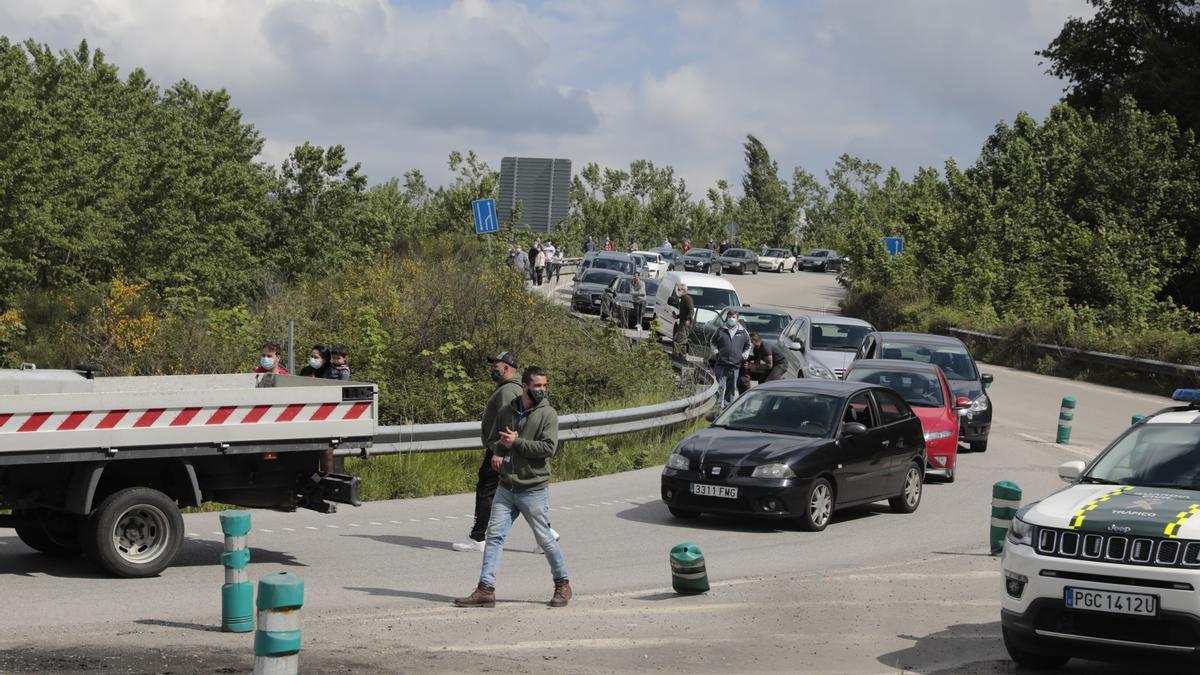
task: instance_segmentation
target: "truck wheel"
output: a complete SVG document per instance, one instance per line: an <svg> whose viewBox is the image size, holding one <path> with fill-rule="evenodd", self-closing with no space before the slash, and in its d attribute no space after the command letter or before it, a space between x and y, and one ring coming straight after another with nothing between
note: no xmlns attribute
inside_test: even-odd
<svg viewBox="0 0 1200 675"><path fill-rule="evenodd" d="M917 510L920 502L923 489L923 479L924 473L922 467L914 462L907 468L902 492L898 495L889 499L889 505L894 512L901 513L911 513Z"/></svg>
<svg viewBox="0 0 1200 675"><path fill-rule="evenodd" d="M84 551L88 558L105 570L117 576L131 578L155 576L173 562L181 546L183 537L183 519L177 505L163 493L150 488L134 487L120 490L106 497L88 519L83 538Z"/></svg>
<svg viewBox="0 0 1200 675"><path fill-rule="evenodd" d="M801 530L816 532L823 531L829 523L835 504L835 496L831 484L824 478L817 478L812 484L802 505L801 514L797 520L797 524Z"/></svg>
<svg viewBox="0 0 1200 675"><path fill-rule="evenodd" d="M80 522L78 518L64 514L52 514L35 524L15 528L18 538L29 547L42 553L54 556L73 556L81 553ZM31 514L17 511L14 515L27 517Z"/></svg>
<svg viewBox="0 0 1200 675"><path fill-rule="evenodd" d="M1009 630L1004 627L1002 634L1006 649L1013 661L1019 665L1033 670L1056 669L1066 664L1070 657L1065 655L1031 650L1024 648L1011 638Z"/></svg>

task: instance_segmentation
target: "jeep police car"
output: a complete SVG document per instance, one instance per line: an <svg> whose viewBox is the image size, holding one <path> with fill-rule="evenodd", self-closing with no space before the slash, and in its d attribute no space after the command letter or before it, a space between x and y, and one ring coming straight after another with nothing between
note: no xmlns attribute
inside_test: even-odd
<svg viewBox="0 0 1200 675"><path fill-rule="evenodd" d="M1059 476L1072 485L1017 511L1003 555L1002 633L1007 650L1016 663L1033 669L1063 666L1072 656L1088 657L1173 654L1193 658L1200 656L1200 390L1178 390L1172 398L1186 405L1162 410L1133 425L1087 465L1077 460L1059 466Z"/></svg>

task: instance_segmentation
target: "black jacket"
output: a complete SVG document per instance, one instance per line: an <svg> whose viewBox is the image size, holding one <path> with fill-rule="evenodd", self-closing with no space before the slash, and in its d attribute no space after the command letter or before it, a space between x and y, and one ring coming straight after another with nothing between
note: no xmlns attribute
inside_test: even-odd
<svg viewBox="0 0 1200 675"><path fill-rule="evenodd" d="M739 325L738 329L732 334L723 326L717 330L712 339L712 345L717 348L716 364L727 366L740 366L748 354L750 344L748 333Z"/></svg>

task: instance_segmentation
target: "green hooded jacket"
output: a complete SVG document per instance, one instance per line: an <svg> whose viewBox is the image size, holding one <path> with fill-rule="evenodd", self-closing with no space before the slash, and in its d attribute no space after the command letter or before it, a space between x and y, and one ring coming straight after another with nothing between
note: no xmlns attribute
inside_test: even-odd
<svg viewBox="0 0 1200 675"><path fill-rule="evenodd" d="M499 431L504 427L497 427L496 423L500 411L507 407L522 394L522 387L517 376L499 382L487 402L482 416L481 431L481 438L483 447L494 454L499 440Z"/></svg>
<svg viewBox="0 0 1200 675"><path fill-rule="evenodd" d="M515 492L537 489L549 484L550 474L549 459L555 454L558 442L558 414L546 399L521 414L523 399L519 397L500 412L496 424L498 432L508 428L518 431L518 437L511 448L507 448L496 442L493 450L494 454L505 458L499 471L501 485Z"/></svg>

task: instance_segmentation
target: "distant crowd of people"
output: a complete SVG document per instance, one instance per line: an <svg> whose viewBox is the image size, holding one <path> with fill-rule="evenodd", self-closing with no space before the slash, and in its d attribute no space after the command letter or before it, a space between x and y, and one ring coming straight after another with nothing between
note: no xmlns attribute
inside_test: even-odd
<svg viewBox="0 0 1200 675"><path fill-rule="evenodd" d="M552 280L557 282L561 277L561 271L564 255L562 250L554 246L548 239L544 244L540 238L535 240L528 252L515 245L510 245L507 260L509 265L524 277L529 279L534 286L539 286Z"/></svg>

